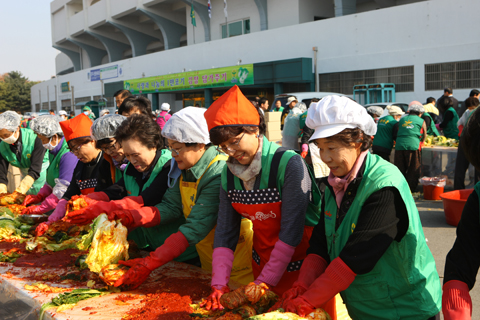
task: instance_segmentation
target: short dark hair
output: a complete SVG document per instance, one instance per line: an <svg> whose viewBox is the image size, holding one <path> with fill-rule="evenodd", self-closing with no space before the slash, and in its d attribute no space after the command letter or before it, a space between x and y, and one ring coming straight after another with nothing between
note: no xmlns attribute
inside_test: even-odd
<svg viewBox="0 0 480 320"><path fill-rule="evenodd" d="M472 96L468 98L465 101L466 108L474 107L478 107L479 103L479 99Z"/></svg>
<svg viewBox="0 0 480 320"><path fill-rule="evenodd" d="M330 140L335 140L348 147L349 147L354 143L361 143L361 152L368 150L372 145L372 137L364 133L361 129L357 128L352 129L348 128L335 135L328 138Z"/></svg>
<svg viewBox="0 0 480 320"><path fill-rule="evenodd" d="M118 98L124 99L128 97L132 97L133 96L131 92L125 89L123 89L116 91L113 95L114 98L117 98L118 95L120 97Z"/></svg>
<svg viewBox="0 0 480 320"><path fill-rule="evenodd" d="M435 102L437 100L433 97L428 97L426 101L427 104Z"/></svg>
<svg viewBox="0 0 480 320"><path fill-rule="evenodd" d="M239 135L244 132L251 133L255 132L258 128L260 134L265 134L266 130L266 126L263 114L260 112L259 107L255 107L258 113L260 118L260 122L259 126L219 126L214 128L209 131L210 137L211 142L215 145L219 145L230 139Z"/></svg>
<svg viewBox="0 0 480 320"><path fill-rule="evenodd" d="M480 94L480 91L476 89L475 89L471 90L471 91L469 95L469 97L474 97L476 95Z"/></svg>
<svg viewBox="0 0 480 320"><path fill-rule="evenodd" d="M477 109L473 110L470 116L467 124L462 132L460 143L462 144L463 150L466 157L471 164L478 170L480 170L480 153L477 151L480 150L480 112L478 107Z"/></svg>
<svg viewBox="0 0 480 320"><path fill-rule="evenodd" d="M102 147L111 143L112 142L112 138L104 138L106 139L96 140L96 147L97 149L101 149Z"/></svg>
<svg viewBox="0 0 480 320"><path fill-rule="evenodd" d="M138 141L150 149L155 149L159 150L163 148L163 140L161 137L161 133L160 128L157 123L153 121L151 117L143 114L133 114L124 121L122 123L117 129L115 133L115 138L121 146L123 141L134 139Z"/></svg>
<svg viewBox="0 0 480 320"><path fill-rule="evenodd" d="M118 114L123 114L125 112L130 112L133 110L138 109L141 113L151 117L152 113L151 105L151 101L150 100L146 98L141 96L137 97L132 96L125 99L122 103L118 110Z"/></svg>
<svg viewBox="0 0 480 320"><path fill-rule="evenodd" d="M261 98L257 101L259 106L266 103L268 100L267 98L263 97Z"/></svg>
<svg viewBox="0 0 480 320"><path fill-rule="evenodd" d="M451 94L453 93L453 89L449 87L445 87L444 90L444 92L447 92Z"/></svg>
<svg viewBox="0 0 480 320"><path fill-rule="evenodd" d="M52 112L55 113L55 111L56 110L52 109L48 112Z"/></svg>

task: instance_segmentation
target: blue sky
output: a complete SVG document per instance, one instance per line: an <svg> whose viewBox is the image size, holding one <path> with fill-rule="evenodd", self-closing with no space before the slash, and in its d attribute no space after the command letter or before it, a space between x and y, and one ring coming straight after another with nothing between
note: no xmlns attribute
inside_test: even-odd
<svg viewBox="0 0 480 320"><path fill-rule="evenodd" d="M55 58L58 53L58 51L52 47L51 30L50 5L51 0L0 0L0 19L3 29L0 35L0 74L6 73L12 71L19 71L30 80L35 81L41 81L50 79L55 73Z"/></svg>

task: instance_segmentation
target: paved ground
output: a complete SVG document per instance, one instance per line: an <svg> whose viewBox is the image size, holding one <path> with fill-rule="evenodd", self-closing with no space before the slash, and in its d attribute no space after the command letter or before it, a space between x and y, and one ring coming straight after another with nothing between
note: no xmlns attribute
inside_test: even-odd
<svg viewBox="0 0 480 320"><path fill-rule="evenodd" d="M442 284L443 286L443 280L445 260L447 254L453 245L456 237L456 228L447 224L445 220L442 201L436 201L418 200L416 202L422 223L425 236L429 247L435 259L437 268ZM473 312L472 319L480 319L480 279L477 275L477 284L470 293L473 305Z"/></svg>

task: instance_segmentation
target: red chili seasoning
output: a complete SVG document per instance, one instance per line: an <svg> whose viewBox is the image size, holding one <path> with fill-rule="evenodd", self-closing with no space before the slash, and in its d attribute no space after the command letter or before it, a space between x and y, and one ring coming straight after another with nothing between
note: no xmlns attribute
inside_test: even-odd
<svg viewBox="0 0 480 320"><path fill-rule="evenodd" d="M52 268L61 268L70 266L74 266L75 261L78 254L82 252L76 249L68 249L56 252L37 253L33 253L19 257L13 265L17 267L29 267Z"/></svg>
<svg viewBox="0 0 480 320"><path fill-rule="evenodd" d="M170 293L163 292L163 293L153 294L149 294L140 302L143 304L141 307L130 310L122 319L131 320L190 320L192 319L189 315L193 311L190 305L192 302L189 296L181 296L175 293Z"/></svg>

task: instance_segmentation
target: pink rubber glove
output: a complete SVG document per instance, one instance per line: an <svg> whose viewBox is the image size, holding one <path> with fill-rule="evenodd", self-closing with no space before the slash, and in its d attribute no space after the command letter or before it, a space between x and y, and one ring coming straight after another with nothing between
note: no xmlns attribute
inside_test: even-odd
<svg viewBox="0 0 480 320"><path fill-rule="evenodd" d="M46 182L42 188L41 188L37 194L38 195L27 195L22 205L27 206L32 204L36 204L41 202L48 196L52 194L53 189L52 189Z"/></svg>
<svg viewBox="0 0 480 320"><path fill-rule="evenodd" d="M261 273L254 282L257 284L264 283L270 286L276 286L285 272L287 267L290 262L293 255L295 251L295 247L289 245L285 243L278 239L271 253L270 258L263 268Z"/></svg>
<svg viewBox="0 0 480 320"><path fill-rule="evenodd" d="M442 303L442 309L444 316L444 320L470 320L472 313L472 303L471 298L469 293L469 289L467 284L461 281L455 280L451 280L444 284L443 288Z"/></svg>
<svg viewBox="0 0 480 320"><path fill-rule="evenodd" d="M348 288L355 279L356 275L343 261L340 257L336 257L329 265L321 276L317 278L303 295L291 301L291 304L287 305L285 311L298 313L298 307L294 311L291 306L301 305L305 305L304 301L315 307L323 305L333 298L338 293Z"/></svg>
<svg viewBox="0 0 480 320"><path fill-rule="evenodd" d="M135 259L127 261L119 261L119 264L127 265L131 267L121 278L116 281L114 285L115 287L122 286L127 288L130 290L135 289L145 281L153 270L171 261L181 255L189 246L188 241L182 233L178 231L167 238L162 246L158 247L154 252L151 252L149 257Z"/></svg>
<svg viewBox="0 0 480 320"><path fill-rule="evenodd" d="M320 275L324 273L326 268L328 264L327 261L318 255L314 254L309 254L303 262L298 279L293 285L291 289L287 290L282 296L284 302L282 303L287 304L291 300L296 298L306 292L310 286Z"/></svg>
<svg viewBox="0 0 480 320"><path fill-rule="evenodd" d="M68 201L64 199L60 199L58 203L55 210L54 211L49 217L48 220L50 223L57 221L61 219L65 216L66 210L66 206L68 202Z"/></svg>
<svg viewBox="0 0 480 320"><path fill-rule="evenodd" d="M309 148L308 144L302 144L301 151L304 152L308 152Z"/></svg>
<svg viewBox="0 0 480 320"><path fill-rule="evenodd" d="M438 129L436 130L441 130L440 125L441 124L435 124L435 127Z"/></svg>
<svg viewBox="0 0 480 320"><path fill-rule="evenodd" d="M212 280L211 284L212 288L217 288L219 290L227 285L229 281L234 259L234 253L231 249L223 247L213 249L212 262Z"/></svg>
<svg viewBox="0 0 480 320"><path fill-rule="evenodd" d="M58 204L60 200L57 197L57 196L52 193L39 205L39 208L42 214L50 211L55 209Z"/></svg>

